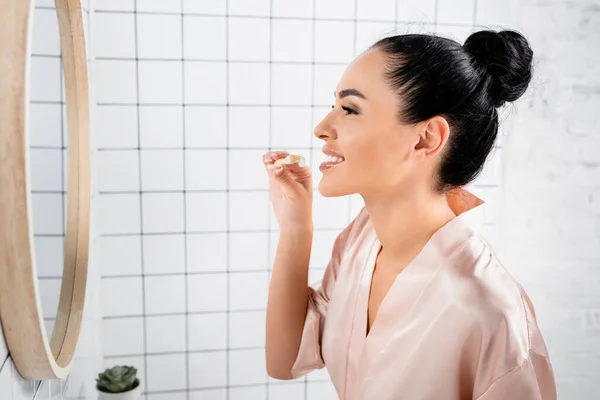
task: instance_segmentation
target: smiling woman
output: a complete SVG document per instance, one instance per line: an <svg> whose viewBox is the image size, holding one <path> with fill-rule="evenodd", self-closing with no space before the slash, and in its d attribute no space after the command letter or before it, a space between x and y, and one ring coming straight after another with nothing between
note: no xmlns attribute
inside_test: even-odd
<svg viewBox="0 0 600 400"><path fill-rule="evenodd" d="M322 281L307 287L307 275L313 237L312 214L312 187L303 179L311 173L297 168L274 172L268 165L284 153L272 153L266 157L273 208L281 229L271 282L267 313L266 354L268 374L279 379L294 379L326 366L340 399L349 400L443 399L452 400L556 400L556 391L552 366L537 323L534 308L523 288L509 274L480 234L485 202L463 188L480 173L496 139L499 124L497 108L522 96L531 80L532 51L525 37L513 31L473 33L463 46L452 40L430 35L402 35L383 38L349 65L337 86L335 106L315 128L315 136L325 142L319 193L329 197L360 194L366 206L336 239Z"/></svg>

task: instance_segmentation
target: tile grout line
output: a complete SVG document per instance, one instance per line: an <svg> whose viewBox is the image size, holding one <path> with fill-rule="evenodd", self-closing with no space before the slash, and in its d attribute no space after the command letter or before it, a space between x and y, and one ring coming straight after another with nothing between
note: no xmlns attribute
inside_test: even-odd
<svg viewBox="0 0 600 400"><path fill-rule="evenodd" d="M268 151L272 151L273 123L273 109L272 105L273 81L273 0L269 0L269 5L269 84L269 96L268 100L269 106L268 146ZM268 196L267 205L267 226L269 230L267 233L267 295L268 297L268 290L272 274L271 253L272 249L271 247L272 237L270 229L272 221L271 214L271 207L270 196ZM270 400L270 379L265 367L266 383L265 396L266 400ZM266 358L266 341L265 343L265 360ZM265 312L265 319L266 317L266 310Z"/></svg>
<svg viewBox="0 0 600 400"><path fill-rule="evenodd" d="M312 24L311 53L311 94L310 115L311 121L310 126L313 131L315 120L314 116L315 110L315 88L314 90L315 82L315 78L316 66L315 62L316 58L316 0L312 0L312 16L311 20ZM313 152L312 150L315 137L312 134L310 138L311 142L311 149L308 156L308 163L312 168L313 162ZM308 400L308 376L303 376L304 400ZM314 185L314 177L312 177L313 183ZM307 274L309 274L309 270L307 270Z"/></svg>
<svg viewBox="0 0 600 400"><path fill-rule="evenodd" d="M144 262L145 262L143 232L144 228L143 219L142 160L141 148L140 107L139 109L140 99L139 61L138 59L139 51L138 26L137 1L134 1L134 33L135 55L136 59L135 64L136 94L136 107L137 129L138 151L138 168L139 190L139 203L140 209L139 213L140 221L140 256L141 278L142 300L142 316L143 338L143 357L145 388L147 392L149 389L148 375L147 336L146 303Z"/></svg>
<svg viewBox="0 0 600 400"><path fill-rule="evenodd" d="M186 155L187 151L186 130L186 118L185 89L186 85L185 64L185 23L184 0L180 0L181 14L181 55L182 91L181 95L182 107L182 142L183 182L183 224L184 238L184 283L185 313L184 319L185 339L185 384L185 399L189 400L190 396L190 358L189 321L189 285L188 254L187 221L187 168Z"/></svg>
<svg viewBox="0 0 600 400"><path fill-rule="evenodd" d="M225 171L226 169L226 193L225 206L227 213L225 218L226 228L226 253L226 347L226 357L225 361L226 373L226 400L230 400L230 318L230 303L230 253L231 248L230 243L230 181L229 177L230 173L230 110L229 106L230 100L229 92L230 86L230 64L229 60L230 56L229 41L229 8L230 4L229 0L225 0L225 72L225 99L226 103L225 114L226 148L225 154L226 162Z"/></svg>

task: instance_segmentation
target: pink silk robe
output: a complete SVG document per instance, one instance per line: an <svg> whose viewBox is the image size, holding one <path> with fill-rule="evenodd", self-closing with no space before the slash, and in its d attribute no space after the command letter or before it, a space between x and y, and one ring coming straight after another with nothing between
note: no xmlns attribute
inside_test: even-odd
<svg viewBox="0 0 600 400"><path fill-rule="evenodd" d="M533 305L524 290L504 268L478 233L483 224L483 202L465 190L459 189L447 200L457 216L437 231L414 260L399 274L381 304L370 331L367 336L367 314L370 285L380 244L365 208L336 239L330 262L321 281L309 288L309 306L298 356L291 371L295 378L326 365L340 400L553 400L557 398L553 371L546 347L537 325Z"/></svg>

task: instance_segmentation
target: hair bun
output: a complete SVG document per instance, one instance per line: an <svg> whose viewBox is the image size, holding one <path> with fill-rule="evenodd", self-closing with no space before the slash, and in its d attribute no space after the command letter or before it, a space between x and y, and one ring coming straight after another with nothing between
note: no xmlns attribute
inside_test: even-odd
<svg viewBox="0 0 600 400"><path fill-rule="evenodd" d="M513 102L523 95L531 81L533 53L526 38L516 31L503 31L497 32L484 30L471 34L467 39L463 47L473 58L475 64L484 69L491 78L491 82L489 86L490 100L495 107L500 107L506 102Z"/></svg>

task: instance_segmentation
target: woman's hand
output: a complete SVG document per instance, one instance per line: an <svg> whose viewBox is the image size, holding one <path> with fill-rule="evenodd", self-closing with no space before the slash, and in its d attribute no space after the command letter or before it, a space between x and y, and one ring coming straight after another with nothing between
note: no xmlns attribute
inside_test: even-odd
<svg viewBox="0 0 600 400"><path fill-rule="evenodd" d="M273 207L279 226L282 231L312 229L313 224L312 219L312 203L313 199L312 176L310 169L306 166L302 166L297 164L288 164L276 165L275 162L279 159L287 157L290 153L278 151L271 151L263 155L263 162L269 176L270 196Z"/></svg>

